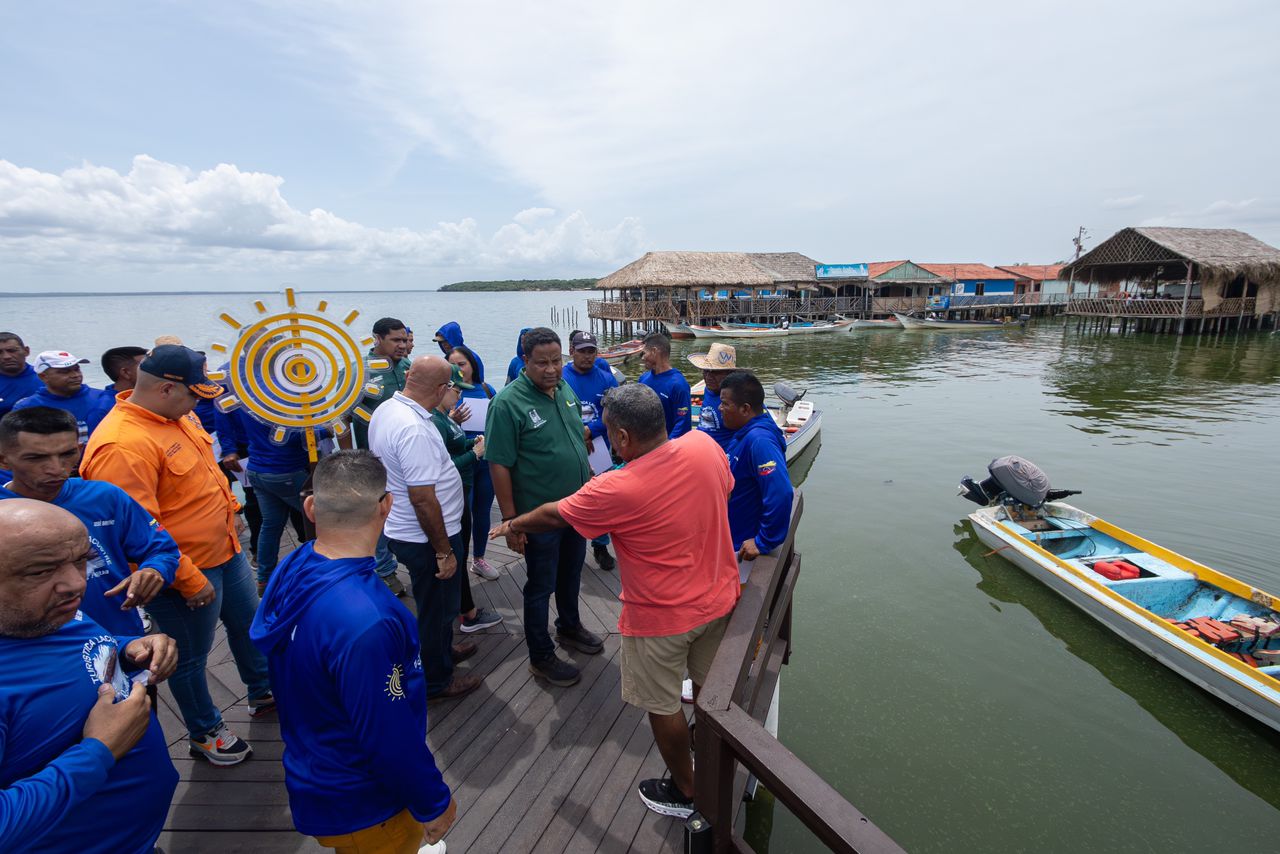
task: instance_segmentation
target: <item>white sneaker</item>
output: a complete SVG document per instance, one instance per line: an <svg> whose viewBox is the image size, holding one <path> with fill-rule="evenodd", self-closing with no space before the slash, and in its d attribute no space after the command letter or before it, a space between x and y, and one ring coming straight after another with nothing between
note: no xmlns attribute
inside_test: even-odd
<svg viewBox="0 0 1280 854"><path fill-rule="evenodd" d="M691 704L694 702L693 691L693 684L691 679L685 679L682 683L681 701L687 704Z"/></svg>
<svg viewBox="0 0 1280 854"><path fill-rule="evenodd" d="M499 570L490 565L484 558L475 558L472 562L470 570L474 574L486 580L495 580L499 578L500 574Z"/></svg>

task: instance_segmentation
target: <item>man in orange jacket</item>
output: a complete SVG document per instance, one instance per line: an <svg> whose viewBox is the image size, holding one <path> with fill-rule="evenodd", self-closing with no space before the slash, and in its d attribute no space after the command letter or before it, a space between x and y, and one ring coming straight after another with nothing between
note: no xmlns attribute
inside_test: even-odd
<svg viewBox="0 0 1280 854"><path fill-rule="evenodd" d="M205 669L219 618L223 622L239 674L248 689L249 714L257 716L273 709L266 661L249 640L248 631L259 601L249 565L241 552L239 507L212 453L212 440L192 414L198 398L213 399L224 391L205 374L205 357L183 345L158 345L140 364L135 389L119 393L116 405L92 435L80 468L84 478L112 482L123 489L163 524L183 552L174 591L165 591L150 603L148 611L165 633L177 640L180 662L169 683L190 734L189 751L217 765L235 765L250 756L252 748L228 729L210 695Z"/></svg>

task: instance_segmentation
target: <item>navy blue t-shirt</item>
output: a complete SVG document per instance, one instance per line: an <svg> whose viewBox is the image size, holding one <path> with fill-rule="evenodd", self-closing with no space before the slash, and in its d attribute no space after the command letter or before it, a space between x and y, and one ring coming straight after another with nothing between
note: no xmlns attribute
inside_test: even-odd
<svg viewBox="0 0 1280 854"><path fill-rule="evenodd" d="M675 439L691 430L691 389L685 377L674 367L657 374L647 371L640 376L639 382L649 386L659 395L664 411L669 438Z"/></svg>
<svg viewBox="0 0 1280 854"><path fill-rule="evenodd" d="M30 365L26 364L18 375L14 378L0 373L0 417L12 409L14 405L24 398L44 388L43 383Z"/></svg>

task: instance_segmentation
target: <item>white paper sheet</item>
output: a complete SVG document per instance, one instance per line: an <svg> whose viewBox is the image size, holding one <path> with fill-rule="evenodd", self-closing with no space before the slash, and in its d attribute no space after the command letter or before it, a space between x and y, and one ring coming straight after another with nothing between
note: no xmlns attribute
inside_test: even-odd
<svg viewBox="0 0 1280 854"><path fill-rule="evenodd" d="M486 417L490 399L486 398L463 398L462 404L470 409L470 415L461 425L465 431L474 432L483 432L485 428Z"/></svg>
<svg viewBox="0 0 1280 854"><path fill-rule="evenodd" d="M612 468L613 464L612 458L606 443L602 437L598 437L593 440L594 449L589 455L588 460L593 474L599 474Z"/></svg>
<svg viewBox="0 0 1280 854"><path fill-rule="evenodd" d="M232 474L242 486L250 486L248 479L248 471L249 457L244 457L239 460L241 469L238 471L233 471Z"/></svg>

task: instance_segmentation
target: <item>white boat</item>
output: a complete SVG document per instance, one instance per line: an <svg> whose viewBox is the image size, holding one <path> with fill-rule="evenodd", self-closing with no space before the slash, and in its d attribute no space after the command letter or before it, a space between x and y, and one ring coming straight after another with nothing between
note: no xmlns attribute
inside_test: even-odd
<svg viewBox="0 0 1280 854"><path fill-rule="evenodd" d="M920 318L895 312L895 316L905 330L934 329L953 331L977 331L1018 327L1019 324L1000 321L972 320L951 320L936 318Z"/></svg>
<svg viewBox="0 0 1280 854"><path fill-rule="evenodd" d="M899 330L903 328L903 324L895 318L888 318L886 319L856 319L852 321L851 329L884 329Z"/></svg>
<svg viewBox="0 0 1280 854"><path fill-rule="evenodd" d="M789 334L789 330L778 328L747 328L743 329L701 326L692 324L687 327L696 338L752 338L783 337Z"/></svg>
<svg viewBox="0 0 1280 854"><path fill-rule="evenodd" d="M990 464L991 478L977 484L969 477L961 481L962 495L984 507L968 516L980 540L1128 642L1203 689L1278 731L1280 727L1280 598L1142 538L1057 499L1075 492L1048 490L1048 480L1037 467L1017 457L1003 457Z"/></svg>
<svg viewBox="0 0 1280 854"><path fill-rule="evenodd" d="M791 335L831 333L846 329L855 321L849 320L841 320L833 322L805 323L793 323L786 327L774 326L766 324L724 322L721 327L729 329L781 329Z"/></svg>
<svg viewBox="0 0 1280 854"><path fill-rule="evenodd" d="M670 338L675 339L691 339L695 338L694 333L690 330L688 325L683 323L663 323L664 326Z"/></svg>

